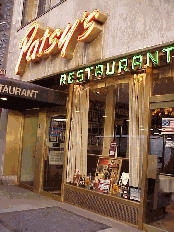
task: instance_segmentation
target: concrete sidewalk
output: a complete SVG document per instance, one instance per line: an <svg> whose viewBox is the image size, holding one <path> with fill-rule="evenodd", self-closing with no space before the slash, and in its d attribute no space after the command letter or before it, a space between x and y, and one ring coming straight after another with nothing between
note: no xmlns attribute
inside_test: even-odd
<svg viewBox="0 0 174 232"><path fill-rule="evenodd" d="M34 222L36 227L36 222L40 224L39 229L47 221L46 225L52 226L50 231L92 231L113 232L122 232L126 231L133 232L138 232L139 230L133 227L118 221L96 214L69 204L63 203L50 199L39 194L34 193L30 191L19 187L13 186L0 186L0 232L17 231L26 231L24 230L17 230L13 227L15 222L16 223L20 224L20 228L24 228L24 224L26 224L30 217L30 225ZM60 229L53 227L54 223L59 219L60 219L63 214L63 220L62 218L61 223L65 222ZM41 215L45 214L47 216L40 222L37 220L41 220ZM85 229L79 227L79 230L78 229L79 223L83 223L80 225L86 226ZM68 227L72 222L70 230ZM27 229L27 231L33 231L28 229ZM95 230L91 227L92 225ZM31 220L32 216L34 218Z"/></svg>

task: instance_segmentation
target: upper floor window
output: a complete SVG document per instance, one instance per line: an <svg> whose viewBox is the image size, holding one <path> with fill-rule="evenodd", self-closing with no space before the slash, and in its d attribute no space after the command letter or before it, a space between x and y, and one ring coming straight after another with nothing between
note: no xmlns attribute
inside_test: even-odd
<svg viewBox="0 0 174 232"><path fill-rule="evenodd" d="M37 17L41 16L41 15L52 7L59 3L63 1L64 0L24 0L23 4L23 8L22 19L21 26L23 26L28 22Z"/></svg>

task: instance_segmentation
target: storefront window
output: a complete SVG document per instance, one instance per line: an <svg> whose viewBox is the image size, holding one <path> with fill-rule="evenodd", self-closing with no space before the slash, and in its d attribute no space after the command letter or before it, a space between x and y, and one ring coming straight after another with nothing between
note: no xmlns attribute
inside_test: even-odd
<svg viewBox="0 0 174 232"><path fill-rule="evenodd" d="M165 228L165 225L168 219L167 213L170 213L170 208L173 203L174 199L174 154L174 107L169 107L167 108L156 108L151 110L151 116L150 139L150 155L157 159L157 170L154 165L154 170L153 172L157 175L153 178L148 178L148 188L147 219L147 223L148 223L159 228Z"/></svg>
<svg viewBox="0 0 174 232"><path fill-rule="evenodd" d="M75 87L74 97L73 98L72 117L70 137L69 150L67 173L67 182L76 186L99 192L137 201L140 199L140 191L137 187L129 186L129 125L130 121L129 116L129 83L121 83L123 84L111 85L106 87L82 90L80 87ZM87 137L88 138L86 146L87 150L85 157L84 155L85 149L82 145L82 140ZM84 111L88 111L87 118L83 115ZM82 115L86 122L83 120L81 125L80 118ZM83 98L87 103L85 108L85 103L81 104Z"/></svg>
<svg viewBox="0 0 174 232"><path fill-rule="evenodd" d="M173 166L169 165L169 160L172 158L174 138L174 108L156 108L158 109L151 110L151 119L150 140L150 151L151 155L153 154L157 155L158 159L158 168L160 173L166 172L164 173L169 174L174 174L174 170Z"/></svg>

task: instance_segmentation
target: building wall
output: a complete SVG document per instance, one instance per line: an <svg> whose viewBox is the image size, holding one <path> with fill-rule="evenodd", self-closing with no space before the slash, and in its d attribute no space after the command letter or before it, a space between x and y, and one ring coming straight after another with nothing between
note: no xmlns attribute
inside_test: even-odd
<svg viewBox="0 0 174 232"><path fill-rule="evenodd" d="M6 135L7 124L8 116L8 110L4 109L2 109L0 117L0 179L2 178L3 172L4 157L5 153L5 149Z"/></svg>
<svg viewBox="0 0 174 232"><path fill-rule="evenodd" d="M6 136L5 154L4 157L3 175L2 177L3 183L9 183L7 184L17 183L17 179L18 173L20 169L19 165L21 148L21 133L23 126L22 115L20 112L9 110L8 115L8 120Z"/></svg>
<svg viewBox="0 0 174 232"><path fill-rule="evenodd" d="M2 22L6 22L4 24L0 24L0 67L2 69L6 69L7 56L8 52L8 47L10 35L11 18L13 6L13 0L2 0L1 2L2 6L0 8L0 23Z"/></svg>
<svg viewBox="0 0 174 232"><path fill-rule="evenodd" d="M6 69L7 56L8 52L8 48L10 37L11 22L13 6L13 0L1 0L0 3L1 4L0 9L0 69ZM0 166L0 180L3 174L3 168L5 151L6 131L8 115L8 110L4 109L2 109L0 120ZM2 25L2 22L6 22L4 23Z"/></svg>
<svg viewBox="0 0 174 232"><path fill-rule="evenodd" d="M80 65L85 65L97 61L111 57L118 56L128 53L133 53L138 50L170 42L174 40L174 33L173 29L174 23L174 1L158 0L150 1L146 0L142 1L136 0L126 1L128 0L114 0L93 1L77 0L67 0L47 13L38 18L37 21L45 26L64 29L68 23L73 24L77 18L81 18L84 11L86 10L90 12L94 9L99 9L109 17L103 26L103 33L91 44L78 43L74 52L74 56L72 60L68 60L59 56L50 56L47 60L43 60L38 63L30 63L27 67L26 71L22 78L24 80L33 80L56 74L60 72L78 67ZM19 54L20 50L18 47L20 40L31 23L20 30L22 15L22 8L23 2L21 1L15 1L14 8L14 12L11 33L11 37L7 67L7 76L15 78L21 78L13 73Z"/></svg>

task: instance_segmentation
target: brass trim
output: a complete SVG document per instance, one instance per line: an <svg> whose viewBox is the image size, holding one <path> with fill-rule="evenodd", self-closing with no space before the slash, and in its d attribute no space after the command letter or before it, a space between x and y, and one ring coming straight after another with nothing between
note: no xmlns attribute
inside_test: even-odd
<svg viewBox="0 0 174 232"><path fill-rule="evenodd" d="M22 161L21 163L22 159L22 151L23 147L22 146L23 140L24 126L24 114L22 114L21 121L21 131L20 135L19 148L19 152L18 167L17 182L18 186L20 182L21 171Z"/></svg>
<svg viewBox="0 0 174 232"><path fill-rule="evenodd" d="M151 96L150 99L150 103L161 102L163 102L174 101L174 94L166 94L164 95L159 95Z"/></svg>
<svg viewBox="0 0 174 232"><path fill-rule="evenodd" d="M150 225L143 223L143 231L148 232L169 232L167 230L158 228L151 225Z"/></svg>
<svg viewBox="0 0 174 232"><path fill-rule="evenodd" d="M20 182L18 186L22 188L27 189L31 191L33 191L34 188L31 186L21 183Z"/></svg>
<svg viewBox="0 0 174 232"><path fill-rule="evenodd" d="M36 144L33 148L33 150L32 155L34 159L36 156Z"/></svg>
<svg viewBox="0 0 174 232"><path fill-rule="evenodd" d="M174 107L174 101L167 101L169 102L165 101L167 102L162 102L150 103L150 109L161 108L167 108Z"/></svg>

